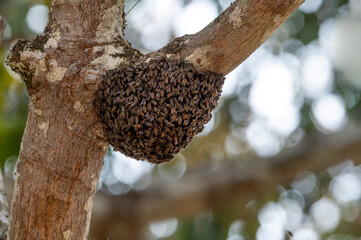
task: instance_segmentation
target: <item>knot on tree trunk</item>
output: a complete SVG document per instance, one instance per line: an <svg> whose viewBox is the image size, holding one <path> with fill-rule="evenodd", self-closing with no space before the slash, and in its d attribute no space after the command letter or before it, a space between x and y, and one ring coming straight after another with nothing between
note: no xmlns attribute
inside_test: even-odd
<svg viewBox="0 0 361 240"><path fill-rule="evenodd" d="M49 34L45 33L35 37L34 39L30 40L18 40L13 46L9 52L6 60L6 64L10 66L12 70L19 74L21 78L25 83L28 90L30 96L38 89L40 89L40 81L39 76L41 72L45 72L45 63L46 53L44 50L49 39Z"/></svg>

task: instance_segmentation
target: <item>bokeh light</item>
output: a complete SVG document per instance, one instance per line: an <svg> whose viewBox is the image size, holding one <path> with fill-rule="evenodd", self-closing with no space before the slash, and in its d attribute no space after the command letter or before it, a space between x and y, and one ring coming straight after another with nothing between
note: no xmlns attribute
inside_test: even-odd
<svg viewBox="0 0 361 240"><path fill-rule="evenodd" d="M184 8L182 12L178 17L177 15L174 27L176 37L182 36L186 34L192 34L198 32L211 22L215 18L218 16L218 11L215 5L211 1L205 0L194 0L187 4Z"/></svg>
<svg viewBox="0 0 361 240"><path fill-rule="evenodd" d="M305 227L306 228L301 228L297 230L293 233L293 240L318 240L320 239L319 236L314 229Z"/></svg>
<svg viewBox="0 0 361 240"><path fill-rule="evenodd" d="M314 203L311 209L311 212L316 224L320 229L323 233L324 232L330 231L337 227L340 221L340 212L339 208L336 203L332 200L328 198L323 198Z"/></svg>
<svg viewBox="0 0 361 240"><path fill-rule="evenodd" d="M317 184L317 180L316 175L310 172L302 172L298 174L295 179L291 184L292 188L300 192L305 195L306 195L312 192L315 188Z"/></svg>
<svg viewBox="0 0 361 240"><path fill-rule="evenodd" d="M359 173L356 173L352 171L348 172L342 173L335 178L333 180L331 184L330 185L330 189L333 196L340 204L346 204L354 202L359 201L361 197L361 177Z"/></svg>
<svg viewBox="0 0 361 240"><path fill-rule="evenodd" d="M308 14L316 12L320 7L322 3L322 0L307 0L300 6L300 10Z"/></svg>
<svg viewBox="0 0 361 240"><path fill-rule="evenodd" d="M228 235L227 240L244 240L244 237L240 234L242 234L242 230L244 226L243 227L244 223L240 220L236 220L231 223L231 224L228 231Z"/></svg>
<svg viewBox="0 0 361 240"><path fill-rule="evenodd" d="M284 235L284 227L286 223L287 219L287 215L284 209L280 205L276 203L270 202L265 205L258 213L258 218L260 223L260 227L257 231L256 238L258 240L265 240L267 239L282 240Z"/></svg>
<svg viewBox="0 0 361 240"><path fill-rule="evenodd" d="M277 154L281 151L282 147L282 143L281 140L266 127L261 123L259 122L252 122L248 128L247 129L247 139L250 145L260 157L269 157L273 156Z"/></svg>
<svg viewBox="0 0 361 240"><path fill-rule="evenodd" d="M26 22L30 30L37 34L42 33L46 25L48 19L48 15L49 11L48 7L45 5L38 4L31 7L28 12L26 18Z"/></svg>
<svg viewBox="0 0 361 240"><path fill-rule="evenodd" d="M152 235L153 234L155 238L156 239L161 238L165 238L171 236L176 230L178 226L178 220L175 218L165 220L152 222L149 225L149 229Z"/></svg>
<svg viewBox="0 0 361 240"><path fill-rule="evenodd" d="M339 130L343 128L347 121L346 111L343 100L342 98L334 94L328 94L321 97L314 102L312 106L312 113L315 119L316 125L321 131L330 132L334 132Z"/></svg>
<svg viewBox="0 0 361 240"><path fill-rule="evenodd" d="M254 112L256 114L261 118L268 122L268 123L273 130L280 135L285 136L289 135L299 124L299 118L298 107L295 102L295 95L297 90L295 81L296 79L294 70L289 68L281 61L283 60L273 57L264 61L261 65L254 83L250 91L249 102L250 106Z"/></svg>
<svg viewBox="0 0 361 240"><path fill-rule="evenodd" d="M291 199L285 199L281 201L280 200L280 204L284 210L286 214L287 218L287 220L284 225L285 229L289 230L293 230L302 223L304 215L303 216L303 211L302 207L298 201Z"/></svg>
<svg viewBox="0 0 361 240"><path fill-rule="evenodd" d="M174 181L179 179L183 176L186 171L187 167L186 159L180 154L177 154L173 160L169 162L160 164L157 168L158 173L161 179L165 181Z"/></svg>
<svg viewBox="0 0 361 240"><path fill-rule="evenodd" d="M361 48L360 44L361 38L361 21L358 19L360 15L357 17L353 16L350 12L346 12L338 17L337 16L333 32L334 30L334 41L332 51L332 55L334 63L336 68L340 70L345 74L345 78L343 80L350 84L354 87L361 89L361 82L360 78L361 70L359 66L359 62L361 61Z"/></svg>
<svg viewBox="0 0 361 240"><path fill-rule="evenodd" d="M306 96L312 98L316 98L321 95L327 93L332 89L333 83L333 76L332 65L330 59L325 55L321 53L313 53L308 53L306 58L303 60L302 69L302 76L303 74L302 83L302 90Z"/></svg>
<svg viewBox="0 0 361 240"><path fill-rule="evenodd" d="M137 182L141 177L150 172L154 165L152 165L149 163L145 161L134 161L134 159L128 157L118 152L113 152L114 157L113 164L113 172L116 178L120 181L126 184L133 184Z"/></svg>
<svg viewBox="0 0 361 240"><path fill-rule="evenodd" d="M4 167L5 176L12 179L15 179L15 175L17 162L18 158L16 156L12 156L8 158L7 158L5 162Z"/></svg>

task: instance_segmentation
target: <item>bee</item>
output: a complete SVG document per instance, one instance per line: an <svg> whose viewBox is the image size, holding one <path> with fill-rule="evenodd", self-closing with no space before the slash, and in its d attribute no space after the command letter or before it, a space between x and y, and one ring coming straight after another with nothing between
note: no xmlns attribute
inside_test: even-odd
<svg viewBox="0 0 361 240"><path fill-rule="evenodd" d="M137 103L135 100L129 107L131 109L135 107Z"/></svg>
<svg viewBox="0 0 361 240"><path fill-rule="evenodd" d="M149 145L151 145L158 140L156 139L158 138L153 137L155 138L153 138L149 141Z"/></svg>
<svg viewBox="0 0 361 240"><path fill-rule="evenodd" d="M146 131L145 135L148 139L151 133L151 131L149 130L147 131Z"/></svg>
<svg viewBox="0 0 361 240"><path fill-rule="evenodd" d="M170 111L173 116L174 114L175 116L176 112L175 108L171 108L171 111Z"/></svg>
<svg viewBox="0 0 361 240"><path fill-rule="evenodd" d="M172 115L170 119L171 122L175 122L177 117L176 115Z"/></svg>
<svg viewBox="0 0 361 240"><path fill-rule="evenodd" d="M145 116L141 110L138 110L136 114L137 114L136 117L137 120L135 121L139 121L138 115L139 116L143 118L145 117Z"/></svg>
<svg viewBox="0 0 361 240"><path fill-rule="evenodd" d="M171 132L169 128L165 126L164 128L165 132L169 134Z"/></svg>
<svg viewBox="0 0 361 240"><path fill-rule="evenodd" d="M153 130L153 135L156 136L158 135L158 129L155 127Z"/></svg>
<svg viewBox="0 0 361 240"><path fill-rule="evenodd" d="M170 147L168 147L164 150L164 154L168 154L171 150Z"/></svg>

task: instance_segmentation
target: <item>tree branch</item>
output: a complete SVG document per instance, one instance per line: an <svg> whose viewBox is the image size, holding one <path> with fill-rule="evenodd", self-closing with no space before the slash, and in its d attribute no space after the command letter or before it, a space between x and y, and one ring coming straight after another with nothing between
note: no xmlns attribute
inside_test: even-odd
<svg viewBox="0 0 361 240"><path fill-rule="evenodd" d="M241 63L263 43L305 0L237 0L212 22L205 28L196 34L184 36L175 40L155 54L172 55L172 58L185 59L191 62L200 70L211 71L225 75L231 71Z"/></svg>
<svg viewBox="0 0 361 240"><path fill-rule="evenodd" d="M160 182L142 191L134 191L125 195L105 197L101 192L97 198L102 206L106 206L101 214L94 214L92 224L97 225L101 224L108 227L101 230L112 236L112 232L121 225L121 229L132 229L133 222L139 224L138 231L150 221L176 217L188 217L204 210L214 209L235 203L239 206L248 202L267 192L274 191L280 184L286 186L293 180L298 173L305 171L320 172L328 167L350 159L356 164L361 164L361 127L352 127L340 133L332 135L319 135L307 138L301 145L296 148L285 151L280 155L269 159L254 159L244 162L237 160L226 166L214 172L204 171L186 175L180 180L168 183ZM134 239L128 235L125 239ZM116 228L112 224L118 224Z"/></svg>

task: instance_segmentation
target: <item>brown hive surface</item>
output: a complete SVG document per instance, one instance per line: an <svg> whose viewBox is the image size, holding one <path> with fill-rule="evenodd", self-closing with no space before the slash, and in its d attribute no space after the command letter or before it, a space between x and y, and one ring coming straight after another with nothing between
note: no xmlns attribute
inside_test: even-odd
<svg viewBox="0 0 361 240"><path fill-rule="evenodd" d="M140 160L147 160L154 163L168 162L177 153L191 142L195 135L203 130L205 125L212 117L211 112L216 107L224 81L224 76L208 72L199 72L194 69L193 65L184 61L171 61L163 58L137 64L132 64L108 71L102 76L102 80L96 94L94 105L98 115L102 122L108 142L117 150L130 157Z"/></svg>

